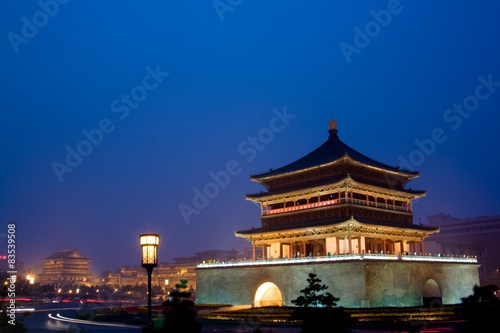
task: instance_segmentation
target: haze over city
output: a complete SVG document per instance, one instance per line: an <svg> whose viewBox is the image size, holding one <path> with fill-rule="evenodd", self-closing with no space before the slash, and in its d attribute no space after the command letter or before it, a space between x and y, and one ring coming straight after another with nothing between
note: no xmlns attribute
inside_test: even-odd
<svg viewBox="0 0 500 333"><path fill-rule="evenodd" d="M160 234L159 259L164 262L210 249L241 250L250 244L234 236L234 231L260 226L260 208L245 199L245 194L266 190L248 177L289 164L320 146L328 137L328 121L335 118L341 141L377 161L422 173L406 187L428 190L427 195L414 203L414 223L426 223L426 215L442 213L462 218L500 214L499 138L500 108L500 20L500 4L496 1L336 1L331 3L295 1L235 1L171 2L43 0L39 2L7 1L0 2L0 27L4 37L2 42L0 148L0 255L5 254L7 225L15 222L17 259L32 269L56 250L75 248L91 259L93 272L140 264L139 233L152 232Z"/></svg>

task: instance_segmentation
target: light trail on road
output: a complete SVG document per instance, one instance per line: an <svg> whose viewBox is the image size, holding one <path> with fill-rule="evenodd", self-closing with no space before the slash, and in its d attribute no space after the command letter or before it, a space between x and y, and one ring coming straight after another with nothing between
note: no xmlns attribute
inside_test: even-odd
<svg viewBox="0 0 500 333"><path fill-rule="evenodd" d="M51 319L64 322L72 323L89 325L106 326L113 327L128 328L132 328L141 329L141 327L123 324L113 323L103 323L87 320L76 319L62 316L58 313L54 317L51 312L48 316Z"/></svg>

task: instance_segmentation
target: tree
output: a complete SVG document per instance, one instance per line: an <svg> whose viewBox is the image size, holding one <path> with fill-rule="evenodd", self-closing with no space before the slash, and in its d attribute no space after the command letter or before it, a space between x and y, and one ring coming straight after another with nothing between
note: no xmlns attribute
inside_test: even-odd
<svg viewBox="0 0 500 333"><path fill-rule="evenodd" d="M334 333L335 332L351 332L344 327L352 321L351 316L340 307L336 307L337 303L340 299L327 292L323 292L329 287L322 283L315 273L309 273L308 282L308 286L300 291L302 295L291 301L294 304L298 307L292 314L292 319L297 319L303 321L301 333L324 332Z"/></svg>
<svg viewBox="0 0 500 333"><path fill-rule="evenodd" d="M164 308L163 313L165 319L165 323L162 332L175 333L197 333L201 332L202 325L196 320L197 312L194 308L194 302L189 299L191 296L191 292L185 291L188 287L188 280L182 279L175 286L175 290L169 293L171 298L163 303Z"/></svg>
<svg viewBox="0 0 500 333"><path fill-rule="evenodd" d="M500 300L496 295L500 287L494 285L477 286L476 284L473 288L473 294L467 297L462 298L462 305L459 311L462 316L465 320L465 324L461 328L460 332L485 332L489 331L489 328L497 326L497 318L500 313Z"/></svg>
<svg viewBox="0 0 500 333"><path fill-rule="evenodd" d="M334 296L328 292L321 294L319 293L329 288L325 285L320 285L321 280L313 273L309 273L309 277L307 280L309 284L308 286L300 291L304 295L290 301L297 306L307 307L311 306L316 307L332 307L336 306L339 299Z"/></svg>

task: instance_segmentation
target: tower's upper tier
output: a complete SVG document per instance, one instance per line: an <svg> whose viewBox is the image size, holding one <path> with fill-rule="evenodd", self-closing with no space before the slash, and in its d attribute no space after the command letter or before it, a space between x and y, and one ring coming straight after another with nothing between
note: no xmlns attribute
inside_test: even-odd
<svg viewBox="0 0 500 333"><path fill-rule="evenodd" d="M286 186L291 188L304 185L304 182L310 183L316 183L337 178L339 179L349 175L358 180L387 188L402 189L408 181L419 176L419 172L415 171L405 170L382 163L370 158L350 147L340 140L337 134L336 122L332 119L329 123L329 135L328 140L312 152L293 162L277 169L272 169L263 173L250 176L251 180L260 183L270 190L278 190Z"/></svg>

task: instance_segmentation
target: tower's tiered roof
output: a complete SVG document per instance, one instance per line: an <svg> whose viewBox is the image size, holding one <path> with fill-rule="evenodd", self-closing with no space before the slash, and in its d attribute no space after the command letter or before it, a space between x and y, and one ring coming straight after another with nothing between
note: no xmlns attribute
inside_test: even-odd
<svg viewBox="0 0 500 333"><path fill-rule="evenodd" d="M277 169L272 169L264 173L250 176L251 180L257 182L266 187L266 191L245 195L246 199L260 204L262 227L237 232L237 236L244 237L263 232L280 233L287 230L315 228L327 229L339 225L353 218L367 228L379 226L382 230L396 229L398 233L407 230L421 231L425 233L434 232L438 229L413 225L412 200L427 195L425 190L406 189L405 184L420 175L418 171L403 170L396 166L391 166L373 159L352 148L339 139L336 122L332 119L329 124L329 135L328 140L311 152L295 161Z"/></svg>
<svg viewBox="0 0 500 333"><path fill-rule="evenodd" d="M419 173L418 171L403 170L398 167L394 167L377 161L368 157L352 148L339 139L335 121L331 120L329 124L329 135L328 140L312 152L293 162L277 169L272 169L263 173L250 176L252 180L258 181L264 178L282 175L307 169L331 163L341 159L347 157L356 162L376 168L397 173L401 175L404 175L410 179L418 177Z"/></svg>
<svg viewBox="0 0 500 333"><path fill-rule="evenodd" d="M58 250L44 260L51 260L70 259L81 259L88 260L88 258L87 258L80 253L75 247L74 249L64 250Z"/></svg>

